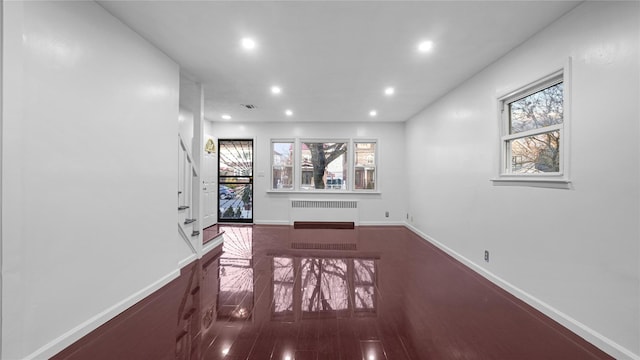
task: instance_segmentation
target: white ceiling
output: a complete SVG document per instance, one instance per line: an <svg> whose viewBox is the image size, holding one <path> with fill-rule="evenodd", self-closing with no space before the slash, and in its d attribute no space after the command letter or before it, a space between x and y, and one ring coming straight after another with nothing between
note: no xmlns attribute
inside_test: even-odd
<svg viewBox="0 0 640 360"><path fill-rule="evenodd" d="M98 1L107 10L159 48L178 63L186 77L203 84L205 96L205 119L221 121L221 114L230 114L233 122L272 121L309 121L332 122L371 121L405 121L434 101L576 6L580 1L105 1ZM434 48L429 54L416 51L419 40L433 40ZM250 53L240 46L242 37L253 37L258 44ZM278 84L283 92L277 96L270 94L270 86ZM385 96L383 92L388 85L396 88L393 96ZM185 87L181 103L194 94ZM293 117L284 116L285 109L293 109ZM255 104L255 109L247 109L240 104ZM375 108L378 114L374 119L368 115Z"/></svg>

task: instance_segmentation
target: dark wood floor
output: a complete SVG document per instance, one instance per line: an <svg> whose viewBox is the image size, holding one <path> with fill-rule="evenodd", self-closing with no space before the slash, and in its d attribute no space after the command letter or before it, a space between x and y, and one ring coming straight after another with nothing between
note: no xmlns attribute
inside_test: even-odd
<svg viewBox="0 0 640 360"><path fill-rule="evenodd" d="M338 359L354 360L451 359L560 359L612 359L595 347L489 282L402 227L358 227L352 230L320 230L296 229L286 226L250 226L234 227L220 225L219 230L225 233L224 253L218 261L218 271L215 318L202 334L203 359L269 359L273 360Z"/></svg>

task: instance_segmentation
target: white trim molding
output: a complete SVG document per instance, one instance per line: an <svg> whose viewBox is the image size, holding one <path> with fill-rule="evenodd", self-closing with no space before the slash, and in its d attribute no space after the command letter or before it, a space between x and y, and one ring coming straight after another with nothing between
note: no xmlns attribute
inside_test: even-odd
<svg viewBox="0 0 640 360"><path fill-rule="evenodd" d="M435 246L480 275L491 282L534 308L608 354L619 360L640 360L640 355L634 353L630 350L603 335L595 330L539 299L531 294L501 278L442 243L418 229L412 225L405 223L405 227L426 241Z"/></svg>
<svg viewBox="0 0 640 360"><path fill-rule="evenodd" d="M571 110L572 98L572 58L568 57L562 68L554 70L551 73L497 98L500 142L499 153L499 169L496 177L491 180L494 185L499 185L526 186L570 189L570 176L571 122L572 114ZM563 99L562 103L563 113L562 123L543 126L515 133L510 132L510 108L509 104L541 91L546 88L559 84L563 84ZM559 172L523 173L514 173L511 169L511 151L508 145L513 140L545 134L557 131L560 138L558 145L559 159Z"/></svg>
<svg viewBox="0 0 640 360"><path fill-rule="evenodd" d="M55 355L99 327L115 317L127 309L149 296L180 276L180 269L177 269L164 276L153 283L92 317L68 331L24 358L26 360L49 358Z"/></svg>
<svg viewBox="0 0 640 360"><path fill-rule="evenodd" d="M288 220L255 220L254 218L254 224L257 225L273 225L284 226L288 226L290 225L290 221Z"/></svg>
<svg viewBox="0 0 640 360"><path fill-rule="evenodd" d="M363 227L372 226L370 227L381 226L404 226L405 223L402 221L360 221L359 226Z"/></svg>
<svg viewBox="0 0 640 360"><path fill-rule="evenodd" d="M218 234L215 238L203 245L202 251L202 255L200 258L208 253L216 247L224 243L224 234Z"/></svg>
<svg viewBox="0 0 640 360"><path fill-rule="evenodd" d="M513 177L506 177L496 178L490 179L494 186L522 186L535 187L548 188L569 189L573 189L572 184L570 180L559 178L555 179L551 178L536 178L532 176L530 177L523 177L519 178Z"/></svg>

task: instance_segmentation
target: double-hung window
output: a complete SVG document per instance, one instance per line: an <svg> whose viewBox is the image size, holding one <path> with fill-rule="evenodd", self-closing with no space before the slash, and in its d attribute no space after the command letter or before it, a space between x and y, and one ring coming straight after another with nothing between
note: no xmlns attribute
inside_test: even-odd
<svg viewBox="0 0 640 360"><path fill-rule="evenodd" d="M499 99L501 111L501 158L500 179L518 181L567 181L566 167L567 155L566 136L565 127L566 123L565 86L564 71L556 73L504 97Z"/></svg>
<svg viewBox="0 0 640 360"><path fill-rule="evenodd" d="M349 145L348 141L331 141L301 140L301 153L300 160L301 180L300 189L307 190L311 189L316 190L344 190L347 188L348 172L347 156Z"/></svg>
<svg viewBox="0 0 640 360"><path fill-rule="evenodd" d="M273 140L271 148L272 158L272 189L277 190L291 190L294 186L294 160L295 142L292 140Z"/></svg>
<svg viewBox="0 0 640 360"><path fill-rule="evenodd" d="M376 190L376 142L372 141L362 141L358 140L354 142L354 190Z"/></svg>

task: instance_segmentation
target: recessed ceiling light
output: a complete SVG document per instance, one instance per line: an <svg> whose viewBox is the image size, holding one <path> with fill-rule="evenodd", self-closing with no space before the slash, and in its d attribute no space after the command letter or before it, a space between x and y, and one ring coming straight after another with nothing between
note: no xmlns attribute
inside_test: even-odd
<svg viewBox="0 0 640 360"><path fill-rule="evenodd" d="M227 114L223 114L222 116L221 114L221 118L225 120L230 120L232 117L231 116Z"/></svg>
<svg viewBox="0 0 640 360"><path fill-rule="evenodd" d="M373 117L377 116L377 111L375 110L371 110L369 113L370 116Z"/></svg>
<svg viewBox="0 0 640 360"><path fill-rule="evenodd" d="M272 94L280 94L281 92L282 91L280 87L276 86L272 86L271 89Z"/></svg>
<svg viewBox="0 0 640 360"><path fill-rule="evenodd" d="M390 96L394 94L395 93L395 89L392 87L386 87L384 91L385 95Z"/></svg>
<svg viewBox="0 0 640 360"><path fill-rule="evenodd" d="M291 116L293 115L293 111L289 109L288 108L285 112L285 113L287 116Z"/></svg>
<svg viewBox="0 0 640 360"><path fill-rule="evenodd" d="M249 38L244 38L241 40L241 44L244 49L251 50L255 48L256 47L256 43L253 39Z"/></svg>
<svg viewBox="0 0 640 360"><path fill-rule="evenodd" d="M433 47L433 42L431 41L423 41L419 43L417 48L419 52L421 52L425 53L430 51Z"/></svg>

